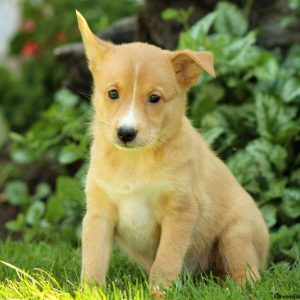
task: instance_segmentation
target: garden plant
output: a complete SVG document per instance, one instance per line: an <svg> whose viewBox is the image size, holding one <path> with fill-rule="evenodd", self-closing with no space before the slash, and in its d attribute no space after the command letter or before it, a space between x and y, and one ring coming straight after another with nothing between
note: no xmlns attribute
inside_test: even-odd
<svg viewBox="0 0 300 300"><path fill-rule="evenodd" d="M11 55L20 57L17 73L0 64L0 217L8 206L13 207L13 217L5 223L5 232L6 240L0 241L0 299L148 299L152 297L148 287L146 274L117 249L114 250L107 287L80 286L80 246L81 222L84 211L84 186L88 160L89 135L88 128L92 112L89 101L64 88L62 84L65 76L65 70L54 58L53 49L59 45L79 40L74 7L82 11L95 31L100 31L114 21L137 11L139 5L133 1L91 1L76 0L72 5L65 1L54 0L43 6L38 2L24 1L22 7L23 23L11 42ZM229 279L221 281L213 277L210 273L195 277L185 274L166 291L166 299L270 299L286 295L300 295L300 79L300 44L293 44L288 47L267 49L257 43L261 28L250 29L247 11L239 8L232 3L219 1L215 9L190 27L188 19L193 10L180 11L170 8L161 13L162 18L183 23L184 30L179 35L178 49L209 50L214 54L216 79L203 74L189 95L189 108L187 112L193 123L205 137L220 158L225 161L239 181L253 197L262 212L271 234L270 256L267 269L262 272L262 281L253 288L247 287L242 289ZM299 17L300 2L288 0L292 14L289 20L281 20L280 26L293 26L293 18Z"/></svg>

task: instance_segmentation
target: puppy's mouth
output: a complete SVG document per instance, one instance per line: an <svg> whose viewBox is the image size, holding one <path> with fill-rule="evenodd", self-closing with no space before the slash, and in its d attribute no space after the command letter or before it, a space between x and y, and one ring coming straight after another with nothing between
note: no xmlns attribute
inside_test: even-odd
<svg viewBox="0 0 300 300"><path fill-rule="evenodd" d="M136 150L144 147L143 145L139 145L135 143L131 142L118 142L114 144L116 145L115 146L120 149L124 150L128 149L129 150Z"/></svg>
<svg viewBox="0 0 300 300"><path fill-rule="evenodd" d="M133 144L129 142L130 143L124 142L126 143L121 143L121 147L126 148L139 148L140 146Z"/></svg>

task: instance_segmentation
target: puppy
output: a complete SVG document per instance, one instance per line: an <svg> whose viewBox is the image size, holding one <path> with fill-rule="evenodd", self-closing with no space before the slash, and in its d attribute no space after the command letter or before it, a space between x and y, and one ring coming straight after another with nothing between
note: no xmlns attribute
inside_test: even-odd
<svg viewBox="0 0 300 300"><path fill-rule="evenodd" d="M92 124L92 140L90 163L86 184L86 203L87 211L83 221L82 244L82 279L104 284L114 241L149 273L150 283L166 286L179 275L184 267L192 273L212 269L219 275L230 274L240 285L247 280L253 282L260 279L259 269L265 266L268 253L268 231L262 216L251 196L243 189L226 166L212 151L198 132L194 129L185 115L187 90L194 84L202 70L214 76L213 58L211 52L198 52L187 50L172 52L144 43L117 45L101 40L92 33L82 15L76 12L88 62L94 80L93 107L95 112Z"/></svg>

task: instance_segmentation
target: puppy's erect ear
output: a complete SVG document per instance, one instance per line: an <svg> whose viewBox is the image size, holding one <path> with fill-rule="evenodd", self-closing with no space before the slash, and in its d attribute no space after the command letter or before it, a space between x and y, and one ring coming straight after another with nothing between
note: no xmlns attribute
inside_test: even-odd
<svg viewBox="0 0 300 300"><path fill-rule="evenodd" d="M185 89L190 88L196 81L202 69L212 76L215 76L213 61L213 56L211 52L205 51L200 52L188 50L183 50L181 51L177 51L171 54L171 61L174 67L177 79L180 85Z"/></svg>
<svg viewBox="0 0 300 300"><path fill-rule="evenodd" d="M82 38L85 50L86 56L89 62L89 67L91 68L96 59L100 59L104 57L108 50L114 46L111 43L104 41L100 39L95 35L93 33L90 29L84 17L76 10L76 12L78 24Z"/></svg>

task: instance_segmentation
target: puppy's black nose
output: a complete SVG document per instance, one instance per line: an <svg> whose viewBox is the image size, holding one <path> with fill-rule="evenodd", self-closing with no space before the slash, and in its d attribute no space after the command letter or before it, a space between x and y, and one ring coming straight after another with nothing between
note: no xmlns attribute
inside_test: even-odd
<svg viewBox="0 0 300 300"><path fill-rule="evenodd" d="M137 130L135 128L122 126L118 128L117 134L120 140L125 143L134 140L137 134Z"/></svg>

